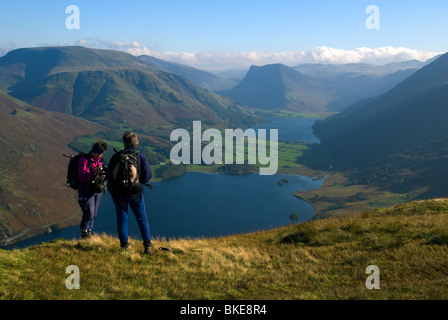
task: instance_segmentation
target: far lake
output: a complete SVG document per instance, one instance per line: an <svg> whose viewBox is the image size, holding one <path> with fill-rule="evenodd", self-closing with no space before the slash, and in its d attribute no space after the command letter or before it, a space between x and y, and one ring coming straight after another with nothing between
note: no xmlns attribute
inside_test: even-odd
<svg viewBox="0 0 448 320"><path fill-rule="evenodd" d="M267 139L269 139L269 129L278 129L279 141L303 142L308 143L320 143L320 140L315 136L313 132L312 127L316 120L320 120L315 118L274 118L269 122L260 124L253 129L267 129Z"/></svg>
<svg viewBox="0 0 448 320"><path fill-rule="evenodd" d="M262 176L257 173L245 175L232 175L196 173L187 173L181 177L166 181L154 182L152 191L145 187L145 199L152 237L171 239L181 237L210 237L264 230L286 225L291 222L289 215L294 212L299 216L298 221L306 221L313 217L313 210L312 206L291 194L297 191L319 189L324 181L297 175L282 175ZM272 123L264 124L256 128L279 129L279 140L300 141L311 143L319 142L312 132L311 127L316 119L298 118L277 119ZM94 232L116 235L115 209L110 195L106 192L103 198L94 228ZM77 239L80 235L79 225L51 233L33 237L27 240L3 248L21 248L58 238ZM134 217L130 209L129 228L129 236L135 239L140 239L140 233ZM277 184L282 179L286 179L288 183Z"/></svg>

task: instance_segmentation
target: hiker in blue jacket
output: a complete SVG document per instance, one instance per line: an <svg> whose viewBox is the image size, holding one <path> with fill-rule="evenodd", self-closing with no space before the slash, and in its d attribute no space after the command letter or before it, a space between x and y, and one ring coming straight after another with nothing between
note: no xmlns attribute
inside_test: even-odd
<svg viewBox="0 0 448 320"><path fill-rule="evenodd" d="M152 247L151 243L150 230L145 207L143 184L148 183L152 176L151 168L145 156L141 153L136 152L139 142L136 134L131 132L125 132L123 138L124 150L116 153L112 157L109 163L107 174L109 192L112 196L116 211L117 227L121 248L126 250L129 246L128 241L128 205L134 214L138 224L143 241L144 253L149 254ZM122 185L123 178L117 179L118 171L121 170L123 155L127 155L126 160L138 160L138 168L137 179L132 187L132 193L125 192L127 187Z"/></svg>

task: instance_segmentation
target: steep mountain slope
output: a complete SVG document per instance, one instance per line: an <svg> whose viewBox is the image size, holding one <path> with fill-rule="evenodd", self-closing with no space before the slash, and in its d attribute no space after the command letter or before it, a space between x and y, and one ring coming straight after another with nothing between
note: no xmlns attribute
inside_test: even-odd
<svg viewBox="0 0 448 320"><path fill-rule="evenodd" d="M80 47L55 47L53 48L36 48L15 50L0 59L0 87L11 95L40 108L81 116L112 128L138 128L146 132L153 132L159 128L170 128L196 120L203 120L216 126L249 124L253 122L253 118L242 105L201 88L182 77L150 66L134 56L125 53L108 50L97 50Z"/></svg>
<svg viewBox="0 0 448 320"><path fill-rule="evenodd" d="M353 104L361 100L371 97L375 97L385 93L410 76L419 69L407 69L405 70L400 70L392 73L379 76L372 74L363 74L353 73L344 74L326 79L326 81L332 84L339 98L329 103L328 109L332 111L342 111Z"/></svg>
<svg viewBox="0 0 448 320"><path fill-rule="evenodd" d="M272 64L259 67L257 66L252 66L245 77L240 84L229 90L219 92L220 94L236 100L248 106L255 108L268 110L283 109L300 112L325 112L327 104L335 98L332 90L326 85L310 76L301 73L291 68L281 64Z"/></svg>
<svg viewBox="0 0 448 320"><path fill-rule="evenodd" d="M409 170L413 166L418 166L421 170L410 170L410 175L418 175L418 178L412 176L412 180L426 180L424 176L438 177L433 185L439 184L446 176L445 171L440 170L447 161L446 147L448 112L448 53L416 72L407 79L377 99L370 99L349 108L342 113L315 125L315 132L321 140L323 145L348 167L355 164L364 168L360 174L366 178L367 173L388 180L394 167L394 172ZM431 192L439 192L446 195L446 190L435 190ZM392 170L384 170L386 166Z"/></svg>
<svg viewBox="0 0 448 320"><path fill-rule="evenodd" d="M387 64L382 66L362 63L357 63L337 65L321 64L303 64L295 66L294 69L300 72L316 77L334 89L337 99L329 103L327 107L332 111L342 111L349 106L363 99L378 96L388 91L407 78L420 68L431 62L431 59L426 62L414 60Z"/></svg>
<svg viewBox="0 0 448 320"><path fill-rule="evenodd" d="M105 129L98 125L83 119L59 113L55 113L33 107L10 96L0 90L0 138L2 149L0 156L0 240L6 238L13 238L17 236L28 236L46 231L50 226L57 224L62 227L68 224L78 223L79 214L78 207L74 191L65 187L66 170L68 159L62 156L62 153L75 154L67 145L77 136L87 134L92 134Z"/></svg>
<svg viewBox="0 0 448 320"><path fill-rule="evenodd" d="M442 124L448 114L446 97L448 93L445 88L448 83L448 53L434 62L418 71L382 96L369 102L362 107L357 106L349 107L344 112L315 125L315 131L331 149L340 149L340 155L346 154L353 147L352 143L358 146L362 141L365 146L366 151L372 146L367 146L368 142L378 141L379 134L387 137L386 146L380 146L383 151L373 150L368 153L363 152L356 155L364 160L380 151L380 155L389 153L387 147L394 141L396 148L401 144L403 150L408 148L421 135L420 141L438 137L443 131L438 124ZM415 126L420 123L419 127Z"/></svg>
<svg viewBox="0 0 448 320"><path fill-rule="evenodd" d="M152 66L160 69L166 71L183 76L184 77L193 83L196 84L205 89L213 91L227 90L237 85L237 82L230 80L224 79L212 73L201 70L188 66L176 63L165 61L151 56L145 55L137 57L144 62Z"/></svg>
<svg viewBox="0 0 448 320"><path fill-rule="evenodd" d="M40 79L27 86L23 86L20 91L10 93L20 99L37 106L50 110L71 114L95 121L112 128L127 127L136 127L143 130L158 126L168 126L194 120L207 120L209 124L224 125L230 121L238 121L238 117L245 118L241 111L243 107L230 100L216 95L190 83L179 76L161 71L157 72L144 72L133 69L122 69L118 70L107 70L57 73Z"/></svg>

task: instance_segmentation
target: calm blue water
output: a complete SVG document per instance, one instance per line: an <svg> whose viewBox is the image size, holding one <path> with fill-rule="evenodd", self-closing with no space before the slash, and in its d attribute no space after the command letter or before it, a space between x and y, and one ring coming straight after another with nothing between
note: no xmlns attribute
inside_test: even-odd
<svg viewBox="0 0 448 320"><path fill-rule="evenodd" d="M313 209L311 205L291 195L298 191L320 188L324 180L317 181L307 177L295 175L284 175L262 176L257 173L237 176L218 174L188 173L180 177L167 181L155 182L152 190L145 188L145 199L152 237L164 237L168 239L183 237L208 237L264 230L286 225L290 222L289 215L294 212L298 213L300 222L308 220L313 216ZM293 118L295 119L277 119L271 123L262 125L254 129L279 129L279 140L304 141L311 143L319 142L313 134L311 127L316 119ZM95 224L94 231L98 233L106 233L116 236L115 209L110 195L106 193L103 198ZM33 237L29 239L3 248L6 249L21 248L58 238L78 239L80 235L79 225L51 233ZM141 239L135 218L130 210L129 227L129 236L135 239ZM284 178L290 182L280 185L276 182Z"/></svg>
<svg viewBox="0 0 448 320"><path fill-rule="evenodd" d="M295 197L292 193L302 190L312 190L320 187L323 181L296 175L284 175L262 176L257 173L253 174L236 176L220 174L188 173L175 179L153 183L153 190L145 189L145 199L152 237L164 237L168 239L183 237L207 237L263 230L290 224L289 215L293 212L299 213L299 221L309 220L313 215L313 208L308 203ZM106 193L103 198L95 224L94 231L113 235L117 235L116 229L115 210L110 194ZM72 239L79 238L80 232L79 226L64 229L60 231L34 237L4 248L20 248L58 238ZM132 213L130 213L129 224L129 236L141 240L137 224ZM280 185L276 182L285 177L290 182Z"/></svg>
<svg viewBox="0 0 448 320"><path fill-rule="evenodd" d="M269 122L260 124L253 129L267 129L267 139L269 139L269 129L278 129L279 141L303 142L308 143L320 143L320 141L314 134L312 127L315 121L320 119L314 118L274 118Z"/></svg>

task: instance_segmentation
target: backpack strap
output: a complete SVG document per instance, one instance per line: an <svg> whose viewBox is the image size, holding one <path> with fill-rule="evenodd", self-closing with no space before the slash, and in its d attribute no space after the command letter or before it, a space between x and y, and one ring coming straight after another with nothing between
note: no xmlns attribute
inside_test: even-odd
<svg viewBox="0 0 448 320"><path fill-rule="evenodd" d="M93 167L91 159L88 152L87 154L83 153L82 153L82 157L85 157L87 161L89 167L91 171L93 171Z"/></svg>
<svg viewBox="0 0 448 320"><path fill-rule="evenodd" d="M129 150L123 150L125 151L129 151L131 152L126 152L124 153L131 155L129 156L133 156L136 160L138 165L137 166L138 181L140 182L141 168L141 164L139 154L135 149Z"/></svg>
<svg viewBox="0 0 448 320"><path fill-rule="evenodd" d="M122 153L132 155L136 158L138 165L138 169L140 174L141 169L140 168L141 163L140 162L139 152L134 149L127 149L120 151Z"/></svg>
<svg viewBox="0 0 448 320"><path fill-rule="evenodd" d="M140 180L141 169L140 165L141 166L139 154L135 149L131 149L117 150L115 147L114 150L116 152L116 156L117 158L123 154L126 154L134 156L134 157L137 161L138 165L137 167L139 178ZM117 160L114 161L114 162L110 164L112 166L108 169L113 170L114 168L117 164Z"/></svg>

